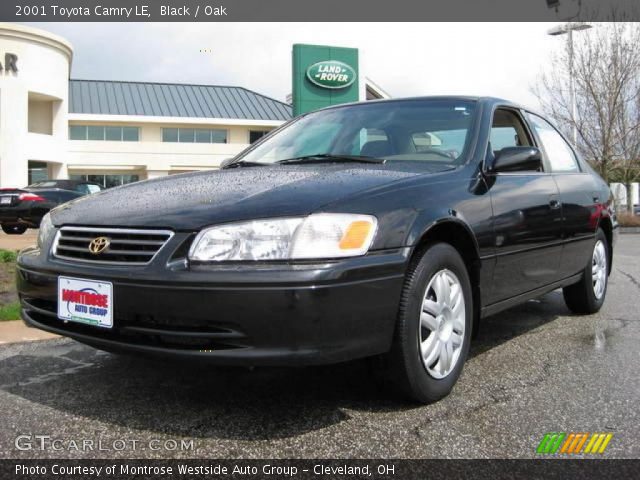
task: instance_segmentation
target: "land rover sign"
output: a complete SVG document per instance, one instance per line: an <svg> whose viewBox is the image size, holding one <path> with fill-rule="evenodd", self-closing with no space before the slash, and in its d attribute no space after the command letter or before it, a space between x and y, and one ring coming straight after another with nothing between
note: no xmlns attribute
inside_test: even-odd
<svg viewBox="0 0 640 480"><path fill-rule="evenodd" d="M345 63L338 61L331 60L316 63L308 67L306 73L309 80L316 85L323 88L334 89L338 89L345 88L353 84L356 79L356 73L354 69Z"/></svg>

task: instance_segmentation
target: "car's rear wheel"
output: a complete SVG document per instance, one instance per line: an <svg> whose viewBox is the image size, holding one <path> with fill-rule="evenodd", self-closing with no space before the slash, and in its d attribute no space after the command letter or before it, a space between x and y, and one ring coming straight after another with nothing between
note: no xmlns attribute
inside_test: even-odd
<svg viewBox="0 0 640 480"><path fill-rule="evenodd" d="M11 235L15 235L22 234L27 230L27 227L23 225L12 225L2 224L1 227L4 233Z"/></svg>
<svg viewBox="0 0 640 480"><path fill-rule="evenodd" d="M468 272L462 258L452 246L444 243L437 243L429 246L412 261L405 281L392 349L390 353L391 381L397 384L412 399L424 403L436 401L448 394L459 377L468 353L472 324L473 300Z"/></svg>
<svg viewBox="0 0 640 480"><path fill-rule="evenodd" d="M607 237L600 228L597 233L591 257L585 267L582 277L580 281L563 289L563 295L567 306L572 312L580 314L590 314L598 312L602 306L605 300L608 283L609 263L608 246Z"/></svg>

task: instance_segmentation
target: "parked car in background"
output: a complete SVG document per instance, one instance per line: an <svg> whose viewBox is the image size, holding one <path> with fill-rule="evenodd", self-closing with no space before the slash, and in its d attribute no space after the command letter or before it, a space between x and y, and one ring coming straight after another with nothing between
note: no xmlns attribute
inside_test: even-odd
<svg viewBox="0 0 640 480"><path fill-rule="evenodd" d="M32 189L61 189L75 191L84 194L89 194L96 193L103 189L103 187L96 183L79 180L46 180L31 184L25 188Z"/></svg>
<svg viewBox="0 0 640 480"><path fill-rule="evenodd" d="M22 251L18 259L17 280L24 320L30 325L107 350L190 358L203 362L252 366L325 364L372 356L374 370L388 378L401 391L420 402L432 402L448 394L462 371L473 333L483 318L561 287L568 309L581 314L598 312L605 300L617 229L610 188L545 118L522 107L493 98L438 97L365 102L338 106L302 115L253 145L219 171L184 174L127 185L56 208L43 220L37 246Z"/></svg>
<svg viewBox="0 0 640 480"><path fill-rule="evenodd" d="M634 209L633 210L635 215L639 215L640 217L640 205L634 205Z"/></svg>
<svg viewBox="0 0 640 480"><path fill-rule="evenodd" d="M48 180L38 182L21 189L4 188L0 190L0 224L3 231L8 234L22 234L29 228L38 228L43 217L47 213L54 207L87 194L100 191L100 185L88 182L68 180Z"/></svg>

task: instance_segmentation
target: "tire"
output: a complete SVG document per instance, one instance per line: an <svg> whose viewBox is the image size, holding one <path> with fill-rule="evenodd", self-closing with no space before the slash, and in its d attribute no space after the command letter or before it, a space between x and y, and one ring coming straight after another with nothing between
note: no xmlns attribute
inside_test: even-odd
<svg viewBox="0 0 640 480"><path fill-rule="evenodd" d="M17 235L25 233L27 229L27 227L23 225L10 225L2 224L1 227L4 233L11 235Z"/></svg>
<svg viewBox="0 0 640 480"><path fill-rule="evenodd" d="M563 294L566 305L573 312L577 314L592 314L598 312L603 305L606 295L608 284L609 261L610 263L608 241L602 229L598 229L591 256L585 267L581 280L574 284L563 288Z"/></svg>
<svg viewBox="0 0 640 480"><path fill-rule="evenodd" d="M438 400L449 394L461 373L469 348L473 319L473 297L468 273L462 258L452 246L444 243L434 243L416 255L408 270L402 294L392 348L388 356L390 379L406 396L420 403L430 403ZM437 352L444 344L446 356Z"/></svg>

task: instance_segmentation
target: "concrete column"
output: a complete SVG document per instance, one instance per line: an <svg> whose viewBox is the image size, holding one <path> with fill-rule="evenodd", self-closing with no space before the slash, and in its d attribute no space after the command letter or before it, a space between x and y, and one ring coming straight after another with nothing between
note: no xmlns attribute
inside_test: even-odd
<svg viewBox="0 0 640 480"><path fill-rule="evenodd" d="M28 160L25 147L28 121L27 112L27 91L12 74L5 72L0 72L2 83L0 90L0 187L22 187L28 184ZM2 53L0 48L0 58Z"/></svg>
<svg viewBox="0 0 640 480"><path fill-rule="evenodd" d="M0 23L0 62L3 66L0 76L0 187L25 187L28 182L28 164L30 160L66 165L68 128L68 81L72 55L72 47L67 41L46 31L16 24ZM32 104L44 106L44 108L32 108L30 120L29 102L31 98ZM49 169L54 173L66 171L60 165ZM7 58L11 58L15 68L7 68ZM30 122L34 127L34 132L28 132Z"/></svg>

